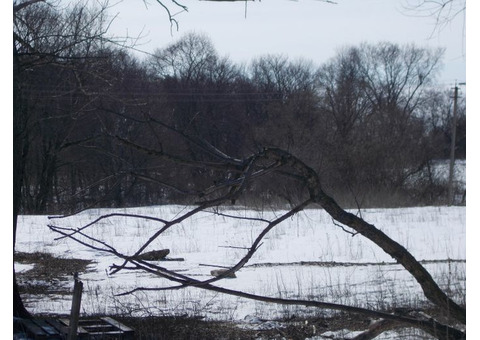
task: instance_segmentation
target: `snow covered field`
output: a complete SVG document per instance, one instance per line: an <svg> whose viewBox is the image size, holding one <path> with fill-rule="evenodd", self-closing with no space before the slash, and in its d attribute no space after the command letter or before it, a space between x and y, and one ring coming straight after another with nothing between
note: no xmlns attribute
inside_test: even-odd
<svg viewBox="0 0 480 340"><path fill-rule="evenodd" d="M245 267L236 273L237 278L220 281L221 286L274 297L312 299L358 306L385 309L393 307L422 305L425 301L419 286L408 273L372 243L359 235L353 236L334 224L324 210L306 210L280 224L267 235L262 246ZM47 228L48 223L77 228L104 214L114 212L148 215L170 219L185 211L185 206L160 206L117 210L100 209L86 211L68 219L50 220L45 216L20 216L16 249L20 252L47 252L58 257L88 259L95 261L80 277L84 284L82 313L123 314L139 316L156 315L179 315L200 316L217 320L243 320L255 317L266 319L296 315L326 315L327 311L298 307L267 304L193 288L166 291L140 292L125 296L114 296L137 287L164 287L172 284L150 274L124 271L113 275L109 274L109 265L122 262L109 255L93 250L67 239L55 240L59 235ZM361 211L362 217L403 245L419 260L425 260L425 265L437 282L459 302L464 302L466 279L466 207L423 207L395 209L367 209ZM210 271L217 266L232 266L245 254L246 250L233 247L249 247L263 226L259 221L232 219L209 212L201 212L185 222L170 229L145 250L170 248L169 258L182 258L186 261L162 261L161 265L199 279L211 278ZM114 217L103 220L89 231L91 235L101 239L127 254L133 254L161 225L152 221L120 217ZM71 295L27 296L25 301L28 308L35 313L70 313ZM229 215L264 218L279 215L278 211L261 212L237 208L221 212ZM57 281L48 284L73 286L73 280ZM16 265L16 271L28 270L32 267Z"/></svg>

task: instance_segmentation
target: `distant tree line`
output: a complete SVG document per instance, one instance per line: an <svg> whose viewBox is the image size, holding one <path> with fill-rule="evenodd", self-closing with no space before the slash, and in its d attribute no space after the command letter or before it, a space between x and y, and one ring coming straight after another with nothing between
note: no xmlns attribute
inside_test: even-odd
<svg viewBox="0 0 480 340"><path fill-rule="evenodd" d="M19 11L14 19L14 59L15 110L23 112L14 121L18 142L14 147L15 157L21 157L22 173L20 208L21 213L64 213L92 206L110 207L186 203L184 193L192 192L217 178L211 167L183 167L180 171L177 165L184 158L210 163L215 161L214 152L220 151L240 159L266 146L282 148L304 160L320 174L324 188L344 206L393 206L439 204L445 202L447 189L431 174L435 161L448 158L451 138L452 90L438 87L435 78L441 66L442 51L391 43L365 44L340 50L333 58L319 66L307 60L293 60L281 55L267 55L254 59L247 65L240 65L220 56L208 36L192 33L142 59L104 38L105 17L80 6L64 12L40 2ZM304 190L288 177L266 182L259 181L244 196L242 205L296 201ZM460 97L457 124L456 157L465 159L465 99ZM178 157L170 161L156 157L154 150L162 150ZM212 147L212 158L196 150ZM139 147L153 152L136 152Z"/></svg>

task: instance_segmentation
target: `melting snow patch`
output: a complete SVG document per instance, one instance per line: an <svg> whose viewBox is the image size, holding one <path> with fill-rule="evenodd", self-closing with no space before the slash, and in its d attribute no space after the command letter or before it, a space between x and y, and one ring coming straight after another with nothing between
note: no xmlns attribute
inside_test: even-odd
<svg viewBox="0 0 480 340"><path fill-rule="evenodd" d="M257 317L251 315L247 315L244 319L244 323L239 324L237 325L239 328L259 331L260 330L269 330L274 329L285 328L285 325L281 323L276 321L264 320Z"/></svg>
<svg viewBox="0 0 480 340"><path fill-rule="evenodd" d="M18 273L23 273L28 271L34 268L34 265L32 264L27 264L15 263L15 272Z"/></svg>
<svg viewBox="0 0 480 340"><path fill-rule="evenodd" d="M328 331L323 333L319 336L308 338L305 340L315 340L334 339L352 339L364 332L360 331L351 331L347 329L341 329L343 330L333 331Z"/></svg>

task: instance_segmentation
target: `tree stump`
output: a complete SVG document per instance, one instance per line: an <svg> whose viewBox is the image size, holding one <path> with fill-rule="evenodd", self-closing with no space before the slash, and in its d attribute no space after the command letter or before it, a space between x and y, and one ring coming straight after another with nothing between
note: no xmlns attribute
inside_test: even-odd
<svg viewBox="0 0 480 340"><path fill-rule="evenodd" d="M147 261L158 261L162 260L170 253L170 249L163 249L161 250L156 250L144 253L137 256L136 255L136 259Z"/></svg>
<svg viewBox="0 0 480 340"><path fill-rule="evenodd" d="M215 277L220 277L218 276L225 274L223 273L227 272L227 269L216 269L211 271L211 275ZM234 272L232 272L225 276L225 278L236 278L236 276Z"/></svg>

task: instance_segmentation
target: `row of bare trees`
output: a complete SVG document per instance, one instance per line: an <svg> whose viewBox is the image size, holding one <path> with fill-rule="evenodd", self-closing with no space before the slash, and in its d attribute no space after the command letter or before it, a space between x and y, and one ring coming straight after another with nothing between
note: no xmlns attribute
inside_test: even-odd
<svg viewBox="0 0 480 340"><path fill-rule="evenodd" d="M159 137L145 132L148 120L157 120L186 136L195 137L198 143L206 142L238 158L266 146L280 147L310 162L342 203L370 205L440 204L445 198L445 191L428 172L434 160L446 158L450 137L451 98L448 91L435 90L435 76L441 64L442 51L385 43L345 48L329 61L318 67L308 60L289 60L287 56L269 55L254 59L248 66L236 64L218 54L208 37L192 33L141 61L103 38L104 17L71 12L63 20L85 21L67 27L80 30L68 35L83 42L59 41L54 10L45 6L30 6L18 20L18 61L20 69L18 80L22 101L28 115L24 132L25 151L31 156L25 158L25 176L22 185L22 211L30 213L54 212L60 209L77 209L101 201L103 205L141 205L174 202L180 198L174 184L160 192L151 185L158 177L168 178L171 183L188 181L191 188L206 180L191 169L189 174L172 172L167 165L150 161L117 145L110 135L117 135L150 146L158 144ZM295 188L282 183L271 183L262 188L265 198L280 198L295 194ZM197 145L172 134L169 145L161 145L184 154L195 154ZM459 122L457 155L464 156L464 109ZM38 36L43 30L54 38ZM69 207L73 195L76 207Z"/></svg>

